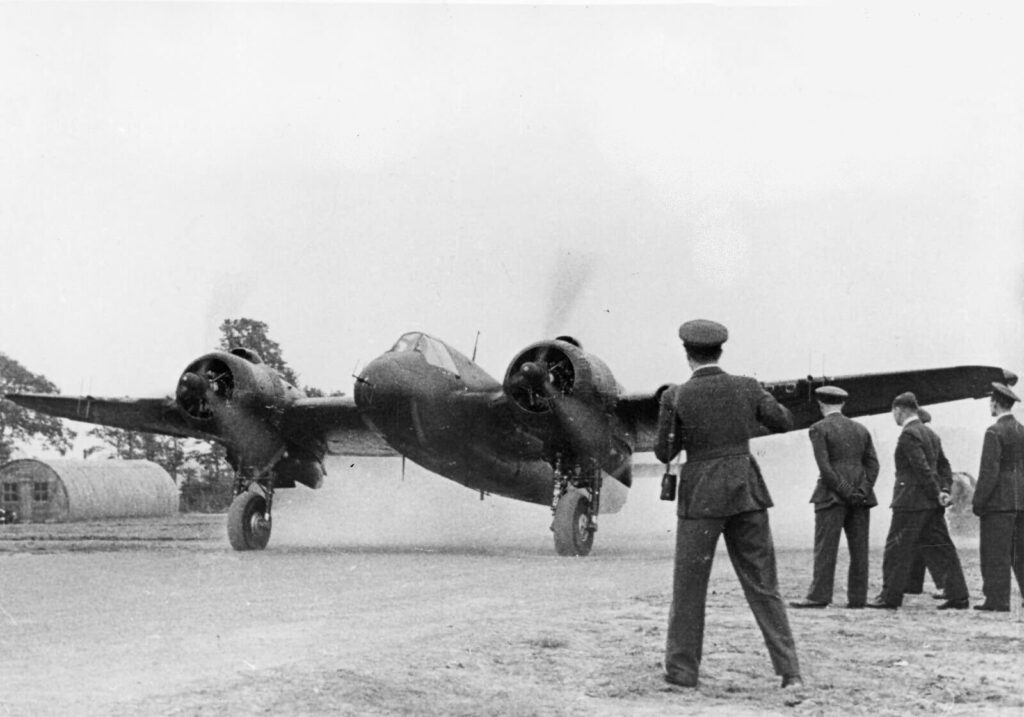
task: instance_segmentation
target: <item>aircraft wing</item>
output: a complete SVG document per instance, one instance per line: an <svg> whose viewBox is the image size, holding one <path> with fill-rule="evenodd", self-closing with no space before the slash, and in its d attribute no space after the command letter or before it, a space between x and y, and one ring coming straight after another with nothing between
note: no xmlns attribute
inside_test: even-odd
<svg viewBox="0 0 1024 717"><path fill-rule="evenodd" d="M1016 376L1000 368L987 366L957 366L944 368L833 377L808 377L792 381L769 382L762 384L778 401L793 413L795 430L808 427L821 418L813 390L823 385L834 385L848 391L850 395L843 412L850 417L880 414L890 411L893 398L901 392L912 391L922 406L970 398L981 398L991 394L993 382L1016 383ZM633 427L636 435L635 452L652 451L656 435L659 404L661 390L647 394L630 394L620 397L616 411L620 418Z"/></svg>
<svg viewBox="0 0 1024 717"><path fill-rule="evenodd" d="M301 443L314 439L324 443L329 453L336 455L361 456L396 456L401 455L386 442L360 414L352 397L301 398L287 408L282 418L282 429L286 438Z"/></svg>
<svg viewBox="0 0 1024 717"><path fill-rule="evenodd" d="M172 398L97 398L90 396L66 396L51 394L5 394L5 398L23 407L49 415L84 422L115 427L128 430L207 440L212 440L216 437L191 426Z"/></svg>

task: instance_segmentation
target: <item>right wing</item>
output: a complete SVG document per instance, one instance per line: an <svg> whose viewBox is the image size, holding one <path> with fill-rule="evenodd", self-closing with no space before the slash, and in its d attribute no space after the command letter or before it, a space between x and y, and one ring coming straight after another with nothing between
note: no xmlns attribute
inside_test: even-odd
<svg viewBox="0 0 1024 717"><path fill-rule="evenodd" d="M193 427L182 413L173 398L131 398L107 399L88 396L65 396L53 394L25 394L5 394L5 398L23 407L49 415L73 420L137 431L204 440L215 440L217 436Z"/></svg>
<svg viewBox="0 0 1024 717"><path fill-rule="evenodd" d="M988 366L958 366L943 368L845 376L832 378L810 377L789 381L770 382L762 384L778 401L793 413L794 423L793 430L805 429L821 418L813 390L824 385L835 385L849 392L850 397L844 408L844 414L853 417L890 412L893 398L904 391L914 391L921 406L970 398L981 398L991 394L993 381L1015 385L1017 377L1004 369ZM656 437L660 396L665 386L652 393L622 395L615 411L635 432L635 452L651 451Z"/></svg>
<svg viewBox="0 0 1024 717"><path fill-rule="evenodd" d="M993 382L1016 383L1016 377L1000 368L985 366L959 366L944 368L826 378L807 378L792 382L774 382L764 384L766 389L794 414L794 430L808 427L821 418L814 393L815 389L824 385L834 385L850 393L843 409L845 416L854 417L886 413L891 410L893 400L898 394L909 391L914 393L920 405L928 405L970 398L976 399L991 395Z"/></svg>

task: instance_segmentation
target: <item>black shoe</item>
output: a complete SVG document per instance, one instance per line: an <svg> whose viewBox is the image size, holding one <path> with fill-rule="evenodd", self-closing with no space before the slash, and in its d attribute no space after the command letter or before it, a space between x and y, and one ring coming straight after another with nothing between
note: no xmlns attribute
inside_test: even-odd
<svg viewBox="0 0 1024 717"><path fill-rule="evenodd" d="M865 608L865 603L847 603L845 607L848 609L861 609Z"/></svg>
<svg viewBox="0 0 1024 717"><path fill-rule="evenodd" d="M937 610L963 610L969 608L969 600L965 598L960 600L948 600L937 606Z"/></svg>
<svg viewBox="0 0 1024 717"><path fill-rule="evenodd" d="M982 604L974 606L974 610L982 611L1003 612L1009 612L1010 610L1009 606L999 606L989 605L987 602Z"/></svg>
<svg viewBox="0 0 1024 717"><path fill-rule="evenodd" d="M784 675L782 678L781 687L782 689L793 688L802 688L804 685L803 681L800 675Z"/></svg>
<svg viewBox="0 0 1024 717"><path fill-rule="evenodd" d="M931 597L936 600L947 600L946 594L944 590L940 590L931 594Z"/></svg>
<svg viewBox="0 0 1024 717"><path fill-rule="evenodd" d="M789 605L794 608L825 608L830 603L806 599L799 601L793 601L789 602Z"/></svg>
<svg viewBox="0 0 1024 717"><path fill-rule="evenodd" d="M663 677L664 681L669 684L680 687L693 689L697 687L697 678L689 679L677 678L664 673Z"/></svg>
<svg viewBox="0 0 1024 717"><path fill-rule="evenodd" d="M865 606L869 608L881 609L896 610L898 606L886 602L879 597L866 602Z"/></svg>

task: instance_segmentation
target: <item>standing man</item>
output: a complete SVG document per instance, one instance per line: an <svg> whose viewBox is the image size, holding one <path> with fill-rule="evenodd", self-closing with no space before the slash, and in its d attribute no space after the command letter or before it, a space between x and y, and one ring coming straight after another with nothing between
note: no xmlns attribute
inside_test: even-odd
<svg viewBox="0 0 1024 717"><path fill-rule="evenodd" d="M1011 389L1001 383L992 383L994 389L990 403L991 415L998 420L985 432L980 469L973 499L973 512L980 517L980 554L984 597L983 604L974 606L976 610L1008 612L1011 588L1010 577L1011 565L1020 589L1024 595L1024 428L1011 413L1013 404L1020 400Z"/></svg>
<svg viewBox="0 0 1024 717"><path fill-rule="evenodd" d="M824 385L815 391L823 419L810 426L809 435L820 476L811 498L815 508L814 565L812 583L805 600L789 603L794 608L824 608L832 601L838 546L841 532L845 532L850 558L847 585L848 608L863 608L867 602L868 579L868 553L870 509L878 504L873 489L879 470L879 464L870 433L864 426L846 417L841 411L849 394L841 388Z"/></svg>
<svg viewBox="0 0 1024 717"><path fill-rule="evenodd" d="M922 594L924 590L924 582L926 567L937 590L931 594L933 599L946 600L945 592L942 587L943 583L943 577L934 563L926 560L926 551L923 546L919 546L913 562L907 582L904 589L904 594ZM939 455L940 482L952 493L952 476L951 469L943 454ZM931 425L932 416L925 408L919 408L918 415L921 422L934 431ZM943 472L944 465L948 470Z"/></svg>
<svg viewBox="0 0 1024 717"><path fill-rule="evenodd" d="M670 463L682 448L687 454L679 475L678 522L672 603L670 611L665 663L667 682L686 687L696 687L701 659L708 582L719 534L724 536L729 556L765 641L776 673L782 676L782 688L802 685L797 655L784 604L779 593L774 550L767 512L772 503L756 461L749 451L749 438L769 432L784 432L792 426L792 416L755 379L728 375L717 364L729 332L723 325L702 319L684 323L678 330L693 374L689 382L666 389L661 399L655 454L661 462Z"/></svg>
<svg viewBox="0 0 1024 717"><path fill-rule="evenodd" d="M897 609L902 603L904 590L919 542L926 548L943 578L947 600L938 606L939 610L967 608L969 603L967 588L959 559L944 519L944 507L950 504L949 486L944 486L940 474L940 461L944 464L942 475L948 474L948 463L942 453L939 437L921 422L917 413L919 407L913 393L907 392L897 396L893 403L893 418L902 427L895 453L896 477L891 507L893 512L883 558L883 586L881 594L866 605L872 608Z"/></svg>

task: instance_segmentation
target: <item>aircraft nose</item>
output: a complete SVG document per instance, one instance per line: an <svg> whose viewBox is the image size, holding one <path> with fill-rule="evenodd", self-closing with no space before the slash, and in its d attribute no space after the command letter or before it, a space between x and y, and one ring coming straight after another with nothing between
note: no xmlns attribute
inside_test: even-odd
<svg viewBox="0 0 1024 717"><path fill-rule="evenodd" d="M357 377L354 389L354 396L357 406L363 409L378 409L391 405L400 393L401 383L401 371L394 358L389 354L385 354L368 363Z"/></svg>
<svg viewBox="0 0 1024 717"><path fill-rule="evenodd" d="M1018 380L1018 376L1014 373L1010 371L1004 369L1004 374L1005 384L1008 386L1015 386Z"/></svg>

